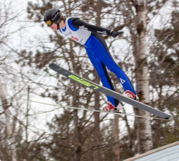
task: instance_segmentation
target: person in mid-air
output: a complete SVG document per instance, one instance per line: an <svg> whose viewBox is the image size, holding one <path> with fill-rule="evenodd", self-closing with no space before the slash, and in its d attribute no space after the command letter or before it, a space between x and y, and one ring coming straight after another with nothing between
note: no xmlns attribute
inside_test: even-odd
<svg viewBox="0 0 179 161"><path fill-rule="evenodd" d="M118 66L114 61L112 58L110 53L107 47L107 45L102 35L106 35L111 36L115 38L123 33L122 31L116 32L100 27L86 23L78 18L71 18L73 17L66 18L62 16L61 11L55 8L54 8L47 10L44 15L44 20L47 26L54 30L54 31L58 30L61 34L61 35L65 37L73 40L81 44L85 47L87 53L90 60L97 72L99 76L104 87L108 88L109 89L114 90L113 84L112 83L108 75L106 67L112 72L116 75L123 87L125 92L124 94L128 97L133 99L137 99L136 93L128 78L125 74ZM107 96L107 101L108 99L107 105L106 105L100 109L102 110L120 110L122 107L121 103L117 100L109 96Z"/></svg>

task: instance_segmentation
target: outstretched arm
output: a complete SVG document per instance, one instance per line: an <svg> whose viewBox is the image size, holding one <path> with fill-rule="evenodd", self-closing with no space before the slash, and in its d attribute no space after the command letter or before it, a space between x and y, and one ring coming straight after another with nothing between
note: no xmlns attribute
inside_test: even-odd
<svg viewBox="0 0 179 161"><path fill-rule="evenodd" d="M122 34L123 32L124 31L115 32L108 29L104 28L89 24L83 21L78 18L71 18L70 20L72 21L72 25L76 28L78 29L81 28L85 28L94 33L96 33L110 36L114 37L114 38Z"/></svg>

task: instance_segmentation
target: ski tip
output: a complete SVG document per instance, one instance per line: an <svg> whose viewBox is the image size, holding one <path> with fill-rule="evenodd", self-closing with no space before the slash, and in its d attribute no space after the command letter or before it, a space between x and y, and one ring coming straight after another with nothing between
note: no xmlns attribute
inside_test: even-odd
<svg viewBox="0 0 179 161"><path fill-rule="evenodd" d="M56 71L56 70L60 68L59 66L54 63L50 63L49 66L51 69Z"/></svg>
<svg viewBox="0 0 179 161"><path fill-rule="evenodd" d="M170 115L170 116L164 119L168 120L172 120L174 118Z"/></svg>
<svg viewBox="0 0 179 161"><path fill-rule="evenodd" d="M166 117L163 117L163 119L168 120L172 120L173 118L174 117L168 114L167 115Z"/></svg>
<svg viewBox="0 0 179 161"><path fill-rule="evenodd" d="M50 62L49 67L52 68L57 65L53 63L51 63Z"/></svg>
<svg viewBox="0 0 179 161"><path fill-rule="evenodd" d="M55 71L61 74L63 73L59 71L64 69L62 68L56 64L54 63L50 63L49 65L49 69L50 68Z"/></svg>

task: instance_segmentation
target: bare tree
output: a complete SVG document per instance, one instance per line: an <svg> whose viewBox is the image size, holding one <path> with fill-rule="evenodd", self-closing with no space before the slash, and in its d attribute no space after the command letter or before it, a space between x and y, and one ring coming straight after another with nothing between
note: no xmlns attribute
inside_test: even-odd
<svg viewBox="0 0 179 161"><path fill-rule="evenodd" d="M49 37L56 44L57 48L48 52L37 52L35 57L35 59L29 57L29 63L25 64L30 66L34 63L36 67L42 70L43 69L50 74L49 70L44 68L46 64L50 61L60 61L70 70L76 73L88 78L89 74L92 74L95 79L93 81L99 84L99 79L96 72L91 68L86 60L86 57L80 48L78 46L79 53L75 49L77 45L73 42L67 40L63 40L56 32L55 35ZM66 81L66 78L64 79L59 78L55 75L54 77L58 80L57 86L50 90L46 90L43 94L44 97L51 96L51 93L56 93L55 96L52 96L57 103L59 102L74 106L80 106L84 105L88 108L98 108L101 106L102 98L100 94L94 91L90 92L79 85L70 82L71 86L64 84L64 80ZM105 12L101 11L108 6L106 2L101 1L80 3L80 1L76 3L71 1L66 1L63 5L59 4L60 9L64 10L64 15L71 16L76 14L84 20L91 22L101 27L101 21L104 16ZM79 119L79 112L76 110L74 110L74 137L73 139L75 148L74 149L74 160L80 160L83 152L82 147L85 141L82 135L84 129L83 124L83 119ZM101 140L100 123L101 121L99 113L95 113L94 116L95 121L94 125L94 129L91 130L91 134L93 139L93 144L91 148L93 160L101 160L103 154L101 148L102 144ZM52 4L44 3L44 6L40 6L34 5L30 3L28 11L29 11L30 18L35 18L36 22L41 21L41 17L44 15L39 15L39 13L43 13L49 8L53 7L53 2ZM65 91L61 94L62 99L60 99L57 89ZM80 9L86 13L88 10L88 16L85 14L81 14ZM23 58L27 53L19 55ZM117 137L119 135L117 130L115 132ZM85 91L82 96L80 91ZM60 55L55 56L54 55L59 52ZM87 117L85 112L83 118ZM46 50L46 47L42 48ZM68 94L68 98L65 96ZM63 44L67 44L66 46ZM120 149L116 149L116 151ZM114 127L117 128L117 126Z"/></svg>
<svg viewBox="0 0 179 161"><path fill-rule="evenodd" d="M7 100L7 96L5 91L4 89L5 87L2 82L2 79L6 73L4 73L7 69L5 66L5 62L7 61L8 57L6 54L6 49L8 42L8 41L14 32L17 32L15 31L10 31L9 29L10 23L14 21L18 14L13 14L13 12L8 9L12 7L12 2L3 1L1 2L0 13L1 17L0 18L1 25L0 26L0 45L2 50L1 51L1 69L2 67L4 72L1 72L0 77L0 97L2 104L3 110L2 110L5 117L4 123L5 127L5 132L4 137L6 138L4 143L3 141L2 144L4 144L7 149L6 155L7 159L7 161L10 157L12 161L17 161L16 146L15 138L15 134L13 130L14 128L14 124L12 124L13 119L9 107L10 109L11 105L9 101Z"/></svg>
<svg viewBox="0 0 179 161"><path fill-rule="evenodd" d="M101 119L98 113L94 114L63 108L63 114L55 116L53 120L48 124L50 128L52 136L47 143L37 144L37 148L41 149L46 148L48 152L48 156L57 160L101 160L105 158L105 160L113 158L117 160L150 150L152 147L152 133L150 125L149 114L135 108L135 113L146 118L134 118L135 124L130 125L130 120L126 117L120 117L125 121L127 134L119 142L119 118L114 118L113 131L110 123L102 128L101 122L104 118ZM119 59L121 52L116 52L112 45L116 40L111 41L109 37L105 37L112 51L114 51L115 59L120 66L127 72L132 73L130 77L136 77L135 83L137 84L137 94L142 102L149 104L148 77L149 72L148 70L146 44L147 21L146 12L150 14L154 11L148 7L148 10L146 11L146 5L148 6L156 1L145 2L147 1L118 1L114 0L109 3L103 0L97 1L93 0L87 1L70 1L66 0L58 3L55 1L42 1L38 4L29 3L28 10L29 19L34 20L34 22L40 22L43 29L42 19L45 11L55 6L61 9L64 15L69 16L76 16L81 18L86 21L117 31L127 26L130 36L126 38L126 45L130 46L123 54L125 58ZM71 41L62 39L56 32L44 38L40 38L36 45L37 50L30 51L25 49L18 54L19 58L18 62L23 66L30 67L30 73L28 77L26 72L22 75L27 77L31 85L37 85L41 92L34 90L34 94L40 95L44 97L53 99L56 103L71 106L84 106L88 108L100 107L104 102L104 97L98 93L87 89L78 84L71 82L65 78L53 73L48 69L48 65L51 61L59 63L69 70L86 78L92 75L92 80L99 84L99 79L90 64L83 49ZM110 75L118 88L122 91L116 78L112 75ZM155 4L157 9L161 8L163 2ZM43 36L47 34L49 30L46 28ZM164 126L159 121L157 125ZM138 148L136 148L136 139L138 142ZM50 79L54 81L50 86ZM42 81L35 80L40 77ZM44 80L48 80L48 83L44 83ZM135 61L133 61L132 54L133 54ZM132 69L136 68L135 73ZM163 92L161 87L160 94ZM119 43L115 46L119 47ZM125 62L120 62L121 59Z"/></svg>
<svg viewBox="0 0 179 161"><path fill-rule="evenodd" d="M148 69L146 51L146 33L147 29L146 14L146 3L148 3L144 0L139 0L141 1L136 1L135 6L136 12L137 14L135 23L137 32L137 40L136 45L137 49L136 55L134 55L135 59L136 71L136 83L137 95L139 96L139 100L145 104L149 104L149 81L148 74L149 76ZM139 131L138 136L139 140L139 149L140 153L143 153L152 149L152 135L150 119L150 114L141 110L135 109L136 113L137 114L145 117L141 118L136 121L137 130Z"/></svg>
<svg viewBox="0 0 179 161"><path fill-rule="evenodd" d="M114 117L113 124L113 138L114 142L113 151L113 161L119 161L120 159L120 145L119 141L120 143L119 136L119 115L115 115Z"/></svg>
<svg viewBox="0 0 179 161"><path fill-rule="evenodd" d="M12 161L17 161L16 149L15 142L15 137L12 130L13 126L12 128L11 121L9 120L11 120L9 107L7 99L3 89L3 86L0 80L0 96L3 108L4 109L5 119L6 138L7 138L6 142L6 146L10 148L7 148L11 151L9 152L12 153Z"/></svg>
<svg viewBox="0 0 179 161"><path fill-rule="evenodd" d="M2 103L1 110L0 118L1 122L0 137L1 140L0 145L1 149L0 154L0 160L4 161L5 160L9 161L10 160L14 161L21 160L19 156L18 150L22 148L22 144L19 144L19 138L21 138L23 134L21 126L24 122L19 119L23 114L23 108L21 109L23 103L24 102L17 97L22 97L23 93L23 86L26 86L20 78L19 72L20 70L15 62L16 58L15 53L17 53L17 49L15 44L18 44L19 32L24 29L24 24L20 26L20 17L23 16L22 13L23 7L22 10L17 9L19 3L14 1L6 1L2 0L0 3L0 32L0 37L1 57L0 62L1 66L0 79L0 99ZM17 38L15 42L13 42L13 37ZM25 145L23 150L26 152Z"/></svg>

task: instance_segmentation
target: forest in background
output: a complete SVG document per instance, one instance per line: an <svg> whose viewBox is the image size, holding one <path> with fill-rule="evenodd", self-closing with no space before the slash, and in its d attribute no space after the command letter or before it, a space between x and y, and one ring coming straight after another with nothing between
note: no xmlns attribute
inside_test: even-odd
<svg viewBox="0 0 179 161"><path fill-rule="evenodd" d="M0 161L50 161L120 161L179 140L179 121L178 117L179 113L179 42L179 7L178 0L151 0L147 1L143 0L131 0L127 1L119 0L82 0L84 1L76 0L50 1L46 0L30 1L27 4L20 1L15 2L11 0L2 0L0 3L0 51L1 55L0 62L1 66L0 81L0 97L1 101L0 116ZM95 113L87 111L70 109L66 106L92 108L98 108L102 106L106 103L106 96L73 82L49 69L48 65L53 62L75 73L96 83L100 84L100 80L95 70L89 60L85 51L84 47L71 40L65 39L56 32L47 27L43 21L43 16L46 10L53 7L59 8L65 17L77 17L89 23L116 31L123 30L124 34L120 39L104 36L114 60L130 79L136 90L141 102L147 103L155 108L173 115L173 120L170 121L155 119L155 116L140 111L136 108L131 108L126 105L122 112L125 114L142 115L142 118L123 115L118 116L116 115ZM140 76L141 70L147 71L148 90L147 87L144 95L140 90ZM118 80L111 72L110 76L115 86L117 92L123 93L123 89ZM146 24L139 22L140 17L146 20ZM145 55L139 60L141 52ZM43 126L40 124L43 120Z"/></svg>

